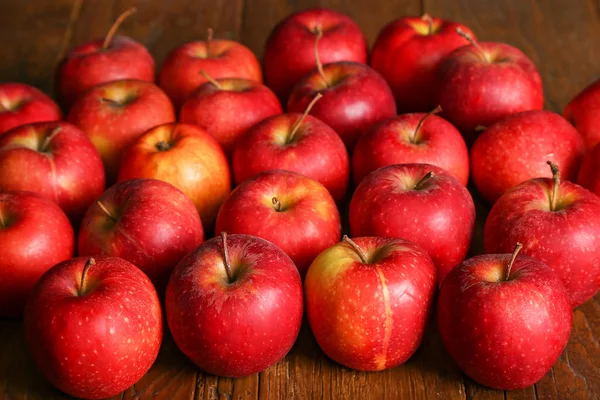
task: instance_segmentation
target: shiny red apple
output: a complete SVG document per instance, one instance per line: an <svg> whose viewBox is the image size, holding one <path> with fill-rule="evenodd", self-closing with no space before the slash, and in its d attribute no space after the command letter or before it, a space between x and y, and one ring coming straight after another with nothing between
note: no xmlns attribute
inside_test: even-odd
<svg viewBox="0 0 600 400"><path fill-rule="evenodd" d="M599 79L586 88L575 97L566 107L562 115L574 125L583 137L587 147L589 149L600 143L600 79Z"/></svg>
<svg viewBox="0 0 600 400"><path fill-rule="evenodd" d="M577 183L595 193L596 195L600 196L600 142L595 147L586 154L581 165L579 172Z"/></svg>
<svg viewBox="0 0 600 400"><path fill-rule="evenodd" d="M51 121L57 121L62 119L62 114L59 108L54 101L43 92L32 86L20 83L2 83L0 86L0 135L17 126L36 122Z"/></svg>

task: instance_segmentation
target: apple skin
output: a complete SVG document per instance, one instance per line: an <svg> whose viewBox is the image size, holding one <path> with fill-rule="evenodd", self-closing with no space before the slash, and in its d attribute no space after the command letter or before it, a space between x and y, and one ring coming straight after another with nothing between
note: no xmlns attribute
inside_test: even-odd
<svg viewBox="0 0 600 400"><path fill-rule="evenodd" d="M586 154L580 168L577 183L582 186L588 189L600 197L600 143Z"/></svg>
<svg viewBox="0 0 600 400"><path fill-rule="evenodd" d="M83 130L99 152L103 161L108 182L115 182L121 156L124 150L146 131L156 126L176 121L176 116L173 107L169 99L161 89L149 82L137 80L123 80L104 83L93 88L79 98L73 105L69 112L67 120Z"/></svg>
<svg viewBox="0 0 600 400"><path fill-rule="evenodd" d="M276 170L265 172L240 184L229 196L220 208L217 218L215 231L258 236L273 243L283 250L293 261L303 277L311 263L318 254L339 241L341 234L341 226L340 217L335 202L325 187L316 181L302 175L287 171ZM281 203L281 211L271 201L276 197Z"/></svg>
<svg viewBox="0 0 600 400"><path fill-rule="evenodd" d="M133 79L154 82L155 78L155 64L151 55L143 45L128 37L115 34L106 50L102 48L104 39L98 39L81 45L69 52L57 69L56 83L57 93L61 103L68 109L78 97L96 85L116 80Z"/></svg>
<svg viewBox="0 0 600 400"><path fill-rule="evenodd" d="M356 186L369 173L379 168L395 164L422 163L438 166L451 174L466 187L469 177L469 155L467 147L460 133L454 126L442 118L434 115L428 116L417 132L416 130L420 122L428 114L420 113L403 114L375 125L360 137L354 149L352 160L354 182Z"/></svg>
<svg viewBox="0 0 600 400"><path fill-rule="evenodd" d="M352 196L349 211L349 223L352 236L365 236L394 237L408 240L420 246L429 253L436 266L439 285L450 270L464 260L469 249L475 222L475 207L471 196L465 187L455 178L440 168L427 164L404 164L385 167L372 172L363 179ZM420 188L415 189L415 185L429 172L433 172L434 176L424 182Z"/></svg>
<svg viewBox="0 0 600 400"><path fill-rule="evenodd" d="M0 246L2 253L0 260L0 316L18 316L22 313L27 296L37 281L44 272L57 263L71 258L74 254L75 242L73 229L68 219L61 209L54 202L35 193L29 192L0 192Z"/></svg>
<svg viewBox="0 0 600 400"><path fill-rule="evenodd" d="M315 44L317 36L316 29L320 29L323 33L318 43L319 57L322 64L344 61L350 61L360 63L367 63L368 57L367 41L359 26L349 17L333 10L322 8L315 8L294 13L281 22L271 33L267 41L264 54L264 61L265 79L268 86L275 92L282 102L286 101L297 82L316 67L315 50Z"/></svg>
<svg viewBox="0 0 600 400"><path fill-rule="evenodd" d="M566 181L560 183L557 200L558 207L555 212L550 209L550 198L553 186L553 180L549 178L539 178L524 182L505 193L493 206L486 221L484 232L484 248L487 253L509 252L518 241L524 245L522 253L546 263L562 281L568 291L573 308L582 304L593 296L600 288L600 198L587 190L573 183Z"/></svg>
<svg viewBox="0 0 600 400"><path fill-rule="evenodd" d="M521 389L532 385L542 379L556 361L568 342L572 324L572 313L567 292L560 281L544 263L523 255L517 256L508 279L504 270L512 254L487 254L468 259L449 273L440 290L437 309L438 325L443 343L463 371L474 380L491 388L507 390Z"/></svg>
<svg viewBox="0 0 600 400"><path fill-rule="evenodd" d="M56 202L70 218L74 222L79 221L89 205L103 192L105 183L104 171L100 157L93 145L81 130L68 122L41 122L17 127L0 136L0 191L22 190L36 192Z"/></svg>
<svg viewBox="0 0 600 400"><path fill-rule="evenodd" d="M399 112L426 112L436 107L437 69L438 63L454 50L469 43L455 31L459 28L471 37L475 37L471 30L462 24L439 18L431 18L432 31L430 32L428 18L424 17L403 17L390 23L382 29L377 38L371 54L370 65L384 77L393 91Z"/></svg>
<svg viewBox="0 0 600 400"><path fill-rule="evenodd" d="M421 247L401 239L372 237L363 237L352 239L367 256L370 264L364 264L350 245L342 242L322 252L311 264L305 280L306 311L311 328L319 345L328 357L349 368L365 371L377 371L397 366L408 360L420 345L428 317L433 306L433 299L436 288L436 270L431 258Z"/></svg>
<svg viewBox="0 0 600 400"><path fill-rule="evenodd" d="M0 135L17 126L31 123L49 121L57 121L62 119L62 114L60 109L56 103L43 92L32 86L20 83L2 83L0 86Z"/></svg>
<svg viewBox="0 0 600 400"><path fill-rule="evenodd" d="M104 254L122 258L134 264L149 276L160 294L164 293L170 274L180 260L203 241L203 227L198 213L192 201L182 192L168 183L153 179L135 179L117 183L111 187L98 199L111 215L107 215L97 203L90 206L81 224L78 237L78 255L83 256L92 256Z"/></svg>
<svg viewBox="0 0 600 400"><path fill-rule="evenodd" d="M303 309L302 283L293 262L281 249L265 240L248 235L227 235L227 253L235 281L230 284L223 257L224 251L222 238L212 238L185 257L174 270L168 285L165 305L168 324L176 343L183 353L204 371L220 376L241 377L257 373L278 362L288 353L297 338L302 321Z"/></svg>
<svg viewBox="0 0 600 400"><path fill-rule="evenodd" d="M486 129L474 143L470 151L472 177L477 189L488 203L492 204L507 190L524 181L539 177L553 177L547 163L549 159L559 166L564 179L574 181L583 157L584 145L580 134L560 115L549 111L539 110L518 113L504 119Z"/></svg>
<svg viewBox="0 0 600 400"><path fill-rule="evenodd" d="M591 149L595 146L600 143L600 79L599 79L586 88L575 97L566 107L564 111L563 116L575 126L584 139L587 148Z"/></svg>
<svg viewBox="0 0 600 400"><path fill-rule="evenodd" d="M211 232L219 208L231 190L231 181L230 172L226 157L215 139L199 127L187 124L172 123L155 127L144 134L133 143L123 155L118 177L118 181L122 181L137 178L148 178L162 180L171 184L190 197L197 209L202 220L205 232ZM160 143L166 144L164 150L160 149Z"/></svg>
<svg viewBox="0 0 600 400"><path fill-rule="evenodd" d="M289 98L287 108L288 112L303 112L319 92L324 96L311 109L310 114L320 119L332 128L339 134L349 150L353 148L360 135L375 124L396 115L396 106L391 90L383 78L375 70L364 64L348 62L338 62L323 66L324 77L332 84L326 85L319 73L314 71L306 75L294 88Z"/></svg>
<svg viewBox="0 0 600 400"><path fill-rule="evenodd" d="M280 169L299 173L317 181L327 188L331 195L338 204L342 202L347 192L349 177L349 158L343 142L336 132L317 118L307 115L294 134L293 139L289 139L294 126L302 115L297 113L287 113L266 119L249 129L240 139L234 149L232 160L232 166L236 183L239 184L265 171Z"/></svg>
<svg viewBox="0 0 600 400"><path fill-rule="evenodd" d="M533 62L519 50L507 44L490 42L479 42L480 46L487 58L473 45L467 45L454 50L439 65L438 70L437 103L443 108L443 116L459 129L469 145L477 136L476 127L481 126L486 127L512 114L528 110L542 110L544 102L541 78Z"/></svg>
<svg viewBox="0 0 600 400"><path fill-rule="evenodd" d="M212 135L219 143L227 155L231 155L235 143L244 132L257 123L269 117L282 113L282 108L275 94L267 87L251 80L235 78L216 79L221 88L216 87L213 83L208 82L203 84L189 96L181 108L180 113L180 122L198 125Z"/></svg>
<svg viewBox="0 0 600 400"><path fill-rule="evenodd" d="M173 50L167 57L159 73L159 85L172 100L176 108L180 107L191 94L195 90L208 80L200 72L204 71L214 79L223 78L242 78L262 83L262 73L259 61L250 49L238 42L230 40L218 39L220 40L211 40L209 45L204 41L195 41L187 43Z"/></svg>
<svg viewBox="0 0 600 400"><path fill-rule="evenodd" d="M162 339L162 316L159 298L149 279L134 265L117 257L98 256L85 275L84 294L80 294L82 272L89 258L78 257L58 264L45 273L35 287L28 301L24 316L25 337L33 359L44 375L55 387L72 396L90 399L99 399L114 396L132 386L150 369L158 354Z"/></svg>

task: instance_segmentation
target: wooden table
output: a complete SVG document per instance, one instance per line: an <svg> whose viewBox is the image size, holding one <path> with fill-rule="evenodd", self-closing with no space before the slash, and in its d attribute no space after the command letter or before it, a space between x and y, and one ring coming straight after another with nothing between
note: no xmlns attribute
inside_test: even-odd
<svg viewBox="0 0 600 400"><path fill-rule="evenodd" d="M214 28L217 37L240 39L261 57L267 35L276 23L291 12L319 5L333 8L348 14L362 27L371 45L383 24L399 16L428 13L462 22L472 28L480 39L506 42L521 49L537 64L544 80L547 108L560 112L572 96L600 75L600 0L454 0L122 0L28 0L18 1L2 0L0 6L0 80L31 83L52 94L54 67L69 48L93 38L102 37L116 16L131 5L137 6L140 12L124 25L121 31L146 44L160 66L169 51L184 42L205 37L208 26ZM215 377L202 373L179 352L168 334L157 362L143 379L116 399L222 399L226 400L265 399L449 399L597 399L600 395L600 295L575 310L573 333L567 348L551 371L534 387L519 391L505 392L491 390L476 384L461 374L443 347L433 322L420 349L405 365L380 373L362 373L342 368L325 357L316 344L306 323L294 348L284 360L260 374L236 380ZM49 385L28 359L19 321L0 321L0 399L62 399L67 398ZM473 254L481 248L481 230L487 209L478 205L478 236L473 243Z"/></svg>

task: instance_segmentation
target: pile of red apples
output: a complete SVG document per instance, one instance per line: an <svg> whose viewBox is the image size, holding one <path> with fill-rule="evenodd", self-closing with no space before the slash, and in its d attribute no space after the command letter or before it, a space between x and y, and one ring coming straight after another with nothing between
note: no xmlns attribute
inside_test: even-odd
<svg viewBox="0 0 600 400"><path fill-rule="evenodd" d="M383 28L369 56L366 39L355 21L330 9L311 9L291 15L273 30L266 45L262 67L253 52L238 42L215 38L209 28L206 38L174 48L158 72L146 47L115 32L134 9L122 14L105 37L74 48L57 68L57 103L36 88L17 83L0 84L0 316L23 319L28 346L35 363L54 386L71 395L92 400L112 396L135 384L155 362L163 336L163 317L179 349L206 373L238 378L261 371L283 359L296 340L305 313L319 347L333 360L352 369L374 371L395 367L407 361L420 345L430 315L435 315L443 343L460 368L475 381L499 390L530 387L548 373L570 337L573 309L593 297L600 288L600 81L587 88L568 105L562 115L545 110L541 78L531 59L509 44L479 41L467 26L429 16L400 18ZM492 207L482 235L486 254L466 259L474 235L475 206L466 186L471 177L474 192ZM341 220L349 221L349 231L343 236Z"/></svg>

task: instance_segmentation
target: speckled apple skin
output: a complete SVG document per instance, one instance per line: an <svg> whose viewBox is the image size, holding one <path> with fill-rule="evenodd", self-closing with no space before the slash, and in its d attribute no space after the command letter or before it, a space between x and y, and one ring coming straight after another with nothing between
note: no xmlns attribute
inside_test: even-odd
<svg viewBox="0 0 600 400"><path fill-rule="evenodd" d="M437 67L440 61L457 48L469 44L466 39L457 34L456 30L460 28L464 32L474 38L475 36L470 29L463 25L451 21L433 17L431 22L433 32L429 35L429 22L421 17L403 17L388 24L380 32L375 43L371 54L370 65L382 75L390 86L394 94L397 106L399 112L427 112L437 106Z"/></svg>
<svg viewBox="0 0 600 400"><path fill-rule="evenodd" d="M183 257L203 242L203 229L200 217L192 201L182 192L170 184L154 179L134 179L114 184L98 199L117 221L113 221L97 204L91 205L81 223L78 239L78 255L85 256L104 254L122 258L134 264L149 276L160 294L164 293L171 272Z"/></svg>
<svg viewBox="0 0 600 400"><path fill-rule="evenodd" d="M78 294L83 269L89 257L81 257L60 263L45 273L34 289L26 307L24 322L26 340L33 359L44 375L55 387L72 396L90 399L99 399L114 396L132 386L150 369L158 354L162 338L162 315L158 296L148 277L131 263L115 257L97 256L95 264L88 269L85 282L90 291L83 296Z"/></svg>
<svg viewBox="0 0 600 400"><path fill-rule="evenodd" d="M60 109L54 101L44 93L36 88L22 83L14 83L8 82L0 84L0 135L9 130L20 125L38 122L49 121L57 121L62 119L62 114Z"/></svg>
<svg viewBox="0 0 600 400"><path fill-rule="evenodd" d="M574 181L583 156L584 148L582 139L578 132L560 115L549 111L542 110L522 112L511 116L489 127L476 141L471 149L471 169L473 180L479 192L489 204L493 204L501 195L514 186L529 179L540 177L553 177L546 161L551 161L559 167L564 180Z"/></svg>
<svg viewBox="0 0 600 400"><path fill-rule="evenodd" d="M494 62L485 61L479 50L474 45L467 45L454 50L439 64L438 73L437 103L442 107L444 116L464 134L467 143L471 143L477 135L475 129L479 126L488 126L510 115L521 111L542 109L544 103L542 82L534 63L519 50L507 44L480 41L479 45Z"/></svg>
<svg viewBox="0 0 600 400"><path fill-rule="evenodd" d="M360 28L352 19L345 15L330 9L322 8L316 8L298 12L289 16L274 29L267 40L264 56L265 79L268 86L272 88L282 102L286 102L294 86L308 73L316 68L315 49L316 34L315 29L320 28L323 34L318 44L319 55L320 61L324 64L343 61L351 61L361 63L366 63L368 59L368 52L367 41Z"/></svg>
<svg viewBox="0 0 600 400"><path fill-rule="evenodd" d="M588 149L591 149L598 144L600 144L600 79L599 79L586 88L575 97L566 107L563 114L566 119L573 123L584 139Z"/></svg>
<svg viewBox="0 0 600 400"><path fill-rule="evenodd" d="M377 371L397 366L408 360L420 345L437 285L435 266L427 253L417 245L401 239L368 237L352 239L372 262L365 265L354 250L347 243L339 243L321 253L310 266L305 282L306 311L311 328L319 345L328 357L349 368L367 371Z"/></svg>
<svg viewBox="0 0 600 400"><path fill-rule="evenodd" d="M102 162L97 150L81 130L68 122L42 122L20 126L0 136L0 191L19 190L36 192L56 202L72 220L79 221L88 207L104 191L105 177ZM47 150L42 151L41 147L45 141L57 128L61 130L48 142Z"/></svg>
<svg viewBox="0 0 600 400"><path fill-rule="evenodd" d="M302 321L303 309L302 283L294 264L284 252L271 243L259 238L247 235L227 235L228 258L236 280L229 284L224 264L222 239L220 237L209 240L184 258L175 269L168 285L166 300L166 310L167 320L175 341L181 351L204 371L220 376L241 377L257 373L278 362L288 353L297 338Z"/></svg>
<svg viewBox="0 0 600 400"><path fill-rule="evenodd" d="M377 124L360 137L354 149L352 160L354 182L358 185L365 176L376 169L387 166L397 164L423 163L435 165L445 170L466 186L469 178L469 155L467 147L460 133L454 126L442 118L434 115L428 116L416 133L416 129L419 123L427 114L421 113L413 113L400 115Z"/></svg>
<svg viewBox="0 0 600 400"><path fill-rule="evenodd" d="M580 168L577 183L583 186L599 196L600 196L600 143L586 154Z"/></svg>
<svg viewBox="0 0 600 400"><path fill-rule="evenodd" d="M528 387L542 379L556 361L568 342L572 324L572 313L567 293L561 282L544 263L520 254L515 261L508 281L498 281L504 278L504 269L512 254L486 254L469 259L449 273L440 290L437 309L438 325L443 343L463 371L474 380L486 386L497 389L512 390Z"/></svg>
<svg viewBox="0 0 600 400"><path fill-rule="evenodd" d="M553 185L552 179L540 178L525 182L513 188L500 198L492 208L486 222L484 233L484 248L487 253L498 253L511 252L518 241L524 245L522 252L547 264L562 281L568 290L573 308L584 303L600 289L600 198L587 190L570 182L562 182L558 192L560 208L556 211L550 211L550 197Z"/></svg>
<svg viewBox="0 0 600 400"><path fill-rule="evenodd" d="M0 316L16 316L22 313L26 298L40 276L52 266L73 256L75 246L74 231L68 219L61 209L53 201L31 192L2 192L0 196L0 246L2 253L0 260Z"/></svg>
<svg viewBox="0 0 600 400"><path fill-rule="evenodd" d="M396 107L394 98L391 90L381 75L367 65L353 62L339 62L323 65L324 75L331 86L327 87L319 73L314 71L304 76L293 89L287 104L287 112L293 112L302 113L319 92L324 96L311 109L310 114L323 121L338 133L344 142L347 148L351 150L360 136L366 132L372 125L396 115Z"/></svg>
<svg viewBox="0 0 600 400"><path fill-rule="evenodd" d="M436 266L438 278L440 285L448 272L465 259L470 245L475 223L475 207L471 196L465 187L455 178L440 168L426 164L404 164L390 166L379 169L366 176L357 188L351 200L349 214L350 230L353 236L371 236L403 238L420 246L429 253ZM416 183L430 171L434 172L435 176L427 181L420 190L413 190Z"/></svg>
<svg viewBox="0 0 600 400"><path fill-rule="evenodd" d="M349 177L350 162L344 143L334 130L324 123L316 118L308 115L295 132L293 140L288 140L294 126L301 117L300 113L288 113L264 120L250 129L240 139L236 145L232 160L235 181L239 184L263 172L278 169L291 171L304 175L317 181L326 187L336 202L342 202L347 192Z"/></svg>
<svg viewBox="0 0 600 400"><path fill-rule="evenodd" d="M223 204L217 218L215 231L258 236L273 243L283 250L294 262L303 277L313 260L321 252L339 241L341 234L341 221L335 202L325 187L316 181L293 172L277 170L263 173L243 183L234 190ZM272 202L273 197L278 198L284 208L278 212Z"/></svg>

